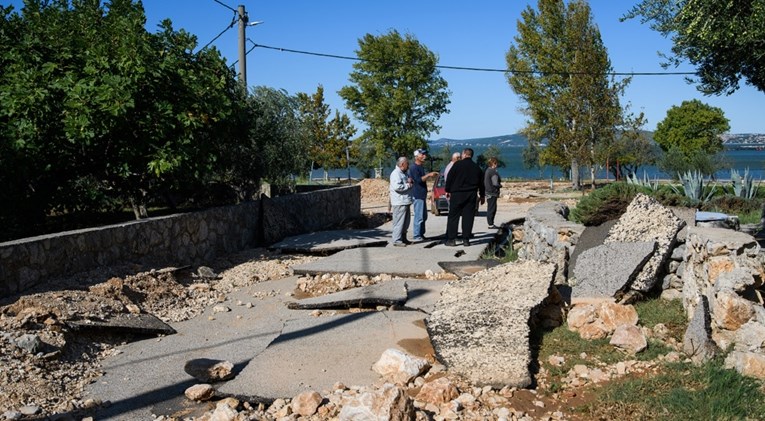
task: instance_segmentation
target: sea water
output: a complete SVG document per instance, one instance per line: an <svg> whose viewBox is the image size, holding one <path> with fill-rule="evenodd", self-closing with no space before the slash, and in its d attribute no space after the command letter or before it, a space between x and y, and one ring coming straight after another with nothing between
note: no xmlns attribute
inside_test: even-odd
<svg viewBox="0 0 765 421"><path fill-rule="evenodd" d="M522 157L523 147L500 147L501 157L506 166L498 168L499 175L505 180L518 179L528 179L532 180L549 179L559 180L569 178L560 168L548 166L528 169L524 167ZM755 180L765 180L765 150L745 149L725 149L722 153L722 158L728 164L715 174L715 179L722 180L728 180L731 176L731 169L736 169L741 176L747 168ZM644 172L649 178L669 179L676 175L665 174L654 166L642 166L637 171L637 176L642 180ZM328 172L329 178L333 180L343 180L348 178L348 169L333 169ZM446 163L439 160L426 162L425 166L428 171L442 170ZM596 178L600 179L613 178L613 174L609 173L603 168L596 168ZM311 180L321 180L325 174L322 169L312 171ZM580 172L582 180L588 180L590 176L589 167L581 167ZM352 166L350 172L350 177L354 179L362 178L363 174ZM476 157L485 151L485 147L473 147ZM384 168L383 173L387 177L393 169L392 165ZM437 149L431 152L438 153Z"/></svg>

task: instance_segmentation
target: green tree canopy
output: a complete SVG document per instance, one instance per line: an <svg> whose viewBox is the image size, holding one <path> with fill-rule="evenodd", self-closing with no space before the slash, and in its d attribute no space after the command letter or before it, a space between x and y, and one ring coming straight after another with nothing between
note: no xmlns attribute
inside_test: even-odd
<svg viewBox="0 0 765 421"><path fill-rule="evenodd" d="M223 58L213 49L191 53L196 44L195 37L183 31L175 31L169 21L162 22L159 33L149 34L144 27L146 20L141 3L128 0L114 0L102 3L82 0L42 2L27 0L20 14L5 8L0 30L2 71L0 83L0 148L4 152L0 162L2 183L21 187L8 193L18 201L34 207L37 213L66 212L102 206L107 198L132 205L137 217L146 216L145 205L151 193L173 188L179 182L199 181L209 178L216 158L212 140L221 141L231 133L228 121L244 103Z"/></svg>
<svg viewBox="0 0 765 421"><path fill-rule="evenodd" d="M658 124L653 138L659 146L666 152L675 147L686 156L690 156L697 151L712 155L722 151L723 147L721 135L730 130L729 121L720 108L714 107L695 99L688 101L683 101L680 106L673 106L668 110L665 118Z"/></svg>
<svg viewBox="0 0 765 421"><path fill-rule="evenodd" d="M380 37L367 34L360 40L357 55L359 59L349 77L352 84L342 88L338 93L357 119L366 123L367 127L360 140L373 145L373 158L378 162L388 161L395 155L408 155L416 148L425 146L427 137L441 128L436 123L441 114L448 112L449 94L446 81L442 78L437 67L438 57L408 33L404 37L394 30Z"/></svg>
<svg viewBox="0 0 765 421"><path fill-rule="evenodd" d="M622 19L640 18L642 23L650 22L650 27L673 40L672 55L666 55L665 66L678 65L686 59L697 68L697 80L688 80L698 83L698 90L708 94L729 94L737 90L742 79L765 93L765 2L757 0L643 0L629 11Z"/></svg>
<svg viewBox="0 0 765 421"><path fill-rule="evenodd" d="M345 152L346 147L350 147L351 139L355 134L356 130L347 115L335 111L334 117L329 121L330 112L329 105L325 104L323 86L319 85L316 92L310 96L304 93L297 94L300 112L307 138L306 144L310 145L309 158L313 164L312 169L319 168L324 168L325 179L329 169L343 168L347 166L347 156Z"/></svg>
<svg viewBox="0 0 765 421"><path fill-rule="evenodd" d="M620 122L622 112L618 97L630 79L618 82L608 76L612 68L597 26L593 23L590 8L586 2L577 0L564 4L563 0L538 0L538 11L529 6L523 12L517 24L518 32L506 55L508 70L506 77L512 89L525 103L525 112L528 116L527 125L522 131L532 143L538 144L545 140L549 143L540 153L542 163L571 169L573 186L580 189L579 164L595 164L596 143L609 141L614 138L615 128Z"/></svg>

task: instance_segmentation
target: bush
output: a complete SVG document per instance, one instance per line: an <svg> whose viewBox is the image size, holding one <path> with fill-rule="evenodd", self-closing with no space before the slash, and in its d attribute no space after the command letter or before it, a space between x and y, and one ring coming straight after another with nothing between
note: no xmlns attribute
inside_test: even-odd
<svg viewBox="0 0 765 421"><path fill-rule="evenodd" d="M695 207L693 200L683 194L679 194L672 189L669 185L663 185L651 195L664 206L687 207Z"/></svg>
<svg viewBox="0 0 765 421"><path fill-rule="evenodd" d="M615 182L595 190L591 193L580 200L577 205L571 212L571 219L586 226L597 226L609 220L616 219L624 213L628 205L639 192L647 195L651 195L651 189L649 188L623 182Z"/></svg>

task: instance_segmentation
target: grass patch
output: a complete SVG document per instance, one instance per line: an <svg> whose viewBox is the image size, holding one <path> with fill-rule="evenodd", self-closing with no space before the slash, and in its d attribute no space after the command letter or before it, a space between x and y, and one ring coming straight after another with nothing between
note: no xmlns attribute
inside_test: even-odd
<svg viewBox="0 0 765 421"><path fill-rule="evenodd" d="M687 363L674 363L663 365L661 373L648 377L630 378L615 382L600 390L598 399L578 410L594 419L651 419L674 420L730 420L761 419L765 418L765 396L762 391L762 385L759 381L742 376L734 370L724 369L720 358L699 366Z"/></svg>
<svg viewBox="0 0 765 421"><path fill-rule="evenodd" d="M650 300L638 302L635 306L641 326L652 328L661 322L667 327L671 336L678 340L682 340L684 333L687 328L688 322L681 300L664 300L659 298Z"/></svg>
<svg viewBox="0 0 765 421"><path fill-rule="evenodd" d="M538 360L550 373L553 377L563 376L577 364L581 364L594 367L599 363L612 364L629 359L634 359L640 361L647 361L656 359L659 355L663 355L673 350L659 341L649 340L647 349L635 355L629 355L609 343L610 338L597 339L593 340L582 339L577 332L570 331L565 324L552 330L544 332L532 332L536 336L532 342L538 344ZM560 366L549 365L548 358L553 355L564 357L564 363Z"/></svg>

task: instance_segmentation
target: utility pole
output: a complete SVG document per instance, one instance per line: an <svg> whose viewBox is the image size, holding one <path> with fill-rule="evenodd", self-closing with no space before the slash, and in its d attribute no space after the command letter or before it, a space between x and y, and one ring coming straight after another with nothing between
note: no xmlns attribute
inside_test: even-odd
<svg viewBox="0 0 765 421"><path fill-rule="evenodd" d="M240 81L246 89L247 86L246 65L246 36L245 29L248 23L248 17L246 13L244 5L238 5L238 11L237 9L239 23L238 27L239 37L238 41L239 51L239 77Z"/></svg>

